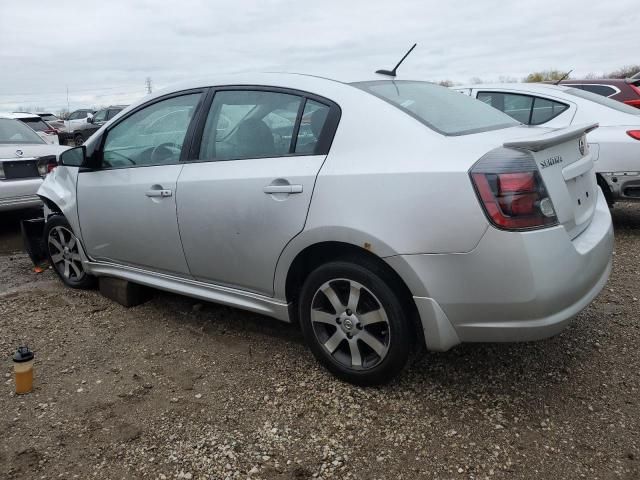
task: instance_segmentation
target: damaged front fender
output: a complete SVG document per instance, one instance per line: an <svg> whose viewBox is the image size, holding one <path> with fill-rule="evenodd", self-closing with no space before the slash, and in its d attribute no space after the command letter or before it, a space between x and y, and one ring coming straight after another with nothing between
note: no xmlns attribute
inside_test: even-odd
<svg viewBox="0 0 640 480"><path fill-rule="evenodd" d="M37 193L42 199L45 205L45 220L58 209L65 217L71 226L77 238L81 238L81 234L78 217L76 193L77 182L79 167L59 166L49 173L45 178Z"/></svg>

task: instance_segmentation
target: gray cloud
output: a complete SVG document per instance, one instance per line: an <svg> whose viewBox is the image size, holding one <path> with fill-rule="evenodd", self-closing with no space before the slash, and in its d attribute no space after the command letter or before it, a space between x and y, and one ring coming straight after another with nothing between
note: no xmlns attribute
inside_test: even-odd
<svg viewBox="0 0 640 480"><path fill-rule="evenodd" d="M71 108L131 102L143 96L145 78L150 75L156 88L193 77L248 71L298 71L334 77L365 75L378 68L390 68L414 41L420 44L400 71L404 76L431 80L448 79L465 82L474 76L489 80L505 76L520 78L532 71L551 68L574 69L575 75L612 70L622 65L637 62L637 28L640 18L635 0L596 4L579 0L541 0L526 3L501 0L455 3L427 0L302 2L291 0L249 0L240 2L195 0L111 0L107 2L22 0L18 2L0 0L0 110L10 110L20 106L36 106L56 110L65 106L68 85Z"/></svg>

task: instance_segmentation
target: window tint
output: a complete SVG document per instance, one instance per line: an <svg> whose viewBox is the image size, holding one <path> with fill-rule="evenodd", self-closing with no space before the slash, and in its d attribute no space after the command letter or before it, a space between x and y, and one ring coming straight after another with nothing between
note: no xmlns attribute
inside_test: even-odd
<svg viewBox="0 0 640 480"><path fill-rule="evenodd" d="M103 150L103 167L127 167L143 165L173 164L179 161L182 145L188 127L200 97L200 93L184 95L160 101L142 109L120 122L115 127L108 131Z"/></svg>
<svg viewBox="0 0 640 480"><path fill-rule="evenodd" d="M307 100L303 113L300 126L297 137L295 152L300 153L315 154L319 139L327 119L329 111L329 106L311 100Z"/></svg>
<svg viewBox="0 0 640 480"><path fill-rule="evenodd" d="M603 96L608 97L615 94L616 90L610 86L602 85L598 85L584 84L580 86L583 90L597 94Z"/></svg>
<svg viewBox="0 0 640 480"><path fill-rule="evenodd" d="M358 82L353 85L385 100L420 121L431 129L446 135L461 135L509 127L517 124L510 117L472 98L450 89L426 82L414 81L382 80L369 82Z"/></svg>
<svg viewBox="0 0 640 480"><path fill-rule="evenodd" d="M100 110L93 116L94 122L103 122L106 120L107 114L107 110Z"/></svg>
<svg viewBox="0 0 640 480"><path fill-rule="evenodd" d="M28 126L38 132L42 132L46 130L50 130L50 128L41 118L37 117L38 118L24 118L19 120Z"/></svg>
<svg viewBox="0 0 640 480"><path fill-rule="evenodd" d="M0 118L0 144L41 144L45 143L35 132L17 120Z"/></svg>
<svg viewBox="0 0 640 480"><path fill-rule="evenodd" d="M569 108L564 104L546 99L536 97L534 102L530 125L539 125L547 122Z"/></svg>
<svg viewBox="0 0 640 480"><path fill-rule="evenodd" d="M568 88L565 93L584 99L589 100L604 106L614 109L618 111L635 115L640 115L640 109L630 106L618 101L589 92L573 88Z"/></svg>
<svg viewBox="0 0 640 480"><path fill-rule="evenodd" d="M479 92L477 98L483 102L505 113L521 123L528 124L533 102L533 97L525 95L515 94L511 94L496 92Z"/></svg>
<svg viewBox="0 0 640 480"><path fill-rule="evenodd" d="M297 117L302 101L301 97L283 93L245 90L247 91L220 91L216 93L205 124L199 158L203 160L223 160L280 156L291 153L292 137Z"/></svg>

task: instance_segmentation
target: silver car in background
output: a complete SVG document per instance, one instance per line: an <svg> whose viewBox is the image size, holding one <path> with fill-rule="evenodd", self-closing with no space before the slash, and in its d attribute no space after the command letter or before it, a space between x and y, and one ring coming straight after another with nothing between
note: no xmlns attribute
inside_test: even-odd
<svg viewBox="0 0 640 480"><path fill-rule="evenodd" d="M67 147L47 144L36 132L17 119L4 117L0 113L0 211L15 210L33 207L40 207L42 203L36 193L42 182L43 177L57 166L57 155L68 148Z"/></svg>
<svg viewBox="0 0 640 480"><path fill-rule="evenodd" d="M613 235L610 213L596 181L585 134L597 126L592 124L556 130L523 127L506 115L478 101L442 87L420 81L378 80L347 83L297 74L261 74L194 82L160 92L125 110L82 145L60 155L60 165L39 189L46 213L45 236L50 262L68 287L87 288L99 277L107 276L261 313L289 322L299 322L308 345L319 361L340 378L362 385L387 382L401 371L411 351L425 347L442 352L462 342L523 341L545 338L561 331L602 289L610 273Z"/></svg>
<svg viewBox="0 0 640 480"><path fill-rule="evenodd" d="M536 125L554 128L560 128L592 122L598 122L599 128L589 135L589 142L594 159L598 182L611 206L618 200L633 201L640 201L640 109L633 107L612 99L567 85L553 85L541 83L523 83L521 84L486 84L456 87L454 89L478 99L504 112L526 125Z"/></svg>

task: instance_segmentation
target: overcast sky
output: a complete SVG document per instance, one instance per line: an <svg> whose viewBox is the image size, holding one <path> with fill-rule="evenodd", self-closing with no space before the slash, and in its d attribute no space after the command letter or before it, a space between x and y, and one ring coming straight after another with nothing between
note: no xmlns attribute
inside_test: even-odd
<svg viewBox="0 0 640 480"><path fill-rule="evenodd" d="M414 41L419 44L400 71L405 77L465 82L476 76L486 81L507 77L521 78L540 69L574 69L574 76L610 71L627 64L639 63L640 13L637 0L618 0L614 2L586 2L582 0L483 0L460 2L421 0L330 0L310 1L288 0L94 0L0 0L0 111L38 107L56 111L67 106L67 86L71 109L120 103L129 103L145 95L145 78L151 77L154 90L191 77L248 71L293 71L339 77L392 67Z"/></svg>

